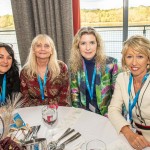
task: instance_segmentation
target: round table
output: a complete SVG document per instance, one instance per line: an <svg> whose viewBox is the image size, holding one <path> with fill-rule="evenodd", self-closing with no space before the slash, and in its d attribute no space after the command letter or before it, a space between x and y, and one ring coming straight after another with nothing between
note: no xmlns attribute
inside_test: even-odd
<svg viewBox="0 0 150 150"><path fill-rule="evenodd" d="M75 131L80 132L85 142L89 141L93 139L99 139L106 143L107 147L107 149L112 150L118 150L116 149L123 150L132 150L132 148L128 143L124 136L122 134L118 135L116 131L110 122L108 118L105 117L95 113L87 111L83 109L71 107L67 107L59 106L58 109L58 118L57 123L54 130L54 135L59 133L63 131L69 127L75 129ZM41 125L41 127L38 133L38 137L46 137L48 141L49 139L50 141L48 134L49 134L48 129L45 125L42 119L42 117L41 110L43 106L38 106L34 107L28 107L16 109L14 113L18 112L21 116L25 123L27 123L31 126L37 125ZM74 150L73 147L69 150ZM79 150L81 149L79 148L75 148Z"/></svg>

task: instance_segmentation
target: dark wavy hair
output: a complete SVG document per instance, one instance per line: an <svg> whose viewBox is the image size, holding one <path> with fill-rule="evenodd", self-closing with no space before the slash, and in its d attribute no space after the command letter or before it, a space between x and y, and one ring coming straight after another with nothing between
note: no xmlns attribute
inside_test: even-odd
<svg viewBox="0 0 150 150"><path fill-rule="evenodd" d="M10 69L6 72L7 76L7 84L8 82L7 87L11 89L13 86L14 83L15 85L15 76L19 76L19 70L18 63L14 56L14 52L12 48L12 47L7 44L3 43L1 44L0 42L0 48L3 47L4 47L9 54L12 58L12 64Z"/></svg>

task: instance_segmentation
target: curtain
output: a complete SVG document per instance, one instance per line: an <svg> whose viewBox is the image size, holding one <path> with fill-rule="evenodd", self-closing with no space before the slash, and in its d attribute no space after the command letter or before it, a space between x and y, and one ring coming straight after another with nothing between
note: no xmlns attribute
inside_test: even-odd
<svg viewBox="0 0 150 150"><path fill-rule="evenodd" d="M73 20L74 32L74 36L80 28L80 0L72 0L73 8Z"/></svg>
<svg viewBox="0 0 150 150"><path fill-rule="evenodd" d="M12 7L14 19L16 33L18 45L20 56L21 61L21 65L25 65L24 64L28 55L29 49L32 41L34 37L38 34L48 34L54 41L57 50L58 58L66 63L68 62L73 36L73 20L72 5L72 1L70 0L11 0Z"/></svg>

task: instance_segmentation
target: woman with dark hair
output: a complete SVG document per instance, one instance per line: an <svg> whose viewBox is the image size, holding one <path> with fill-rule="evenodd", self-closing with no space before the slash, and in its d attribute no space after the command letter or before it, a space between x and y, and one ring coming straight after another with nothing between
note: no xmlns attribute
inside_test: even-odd
<svg viewBox="0 0 150 150"><path fill-rule="evenodd" d="M14 92L20 92L20 86L19 71L18 64L15 58L14 57L14 52L11 44L1 43L0 44L0 106L5 104L6 102L6 98L10 96Z"/></svg>

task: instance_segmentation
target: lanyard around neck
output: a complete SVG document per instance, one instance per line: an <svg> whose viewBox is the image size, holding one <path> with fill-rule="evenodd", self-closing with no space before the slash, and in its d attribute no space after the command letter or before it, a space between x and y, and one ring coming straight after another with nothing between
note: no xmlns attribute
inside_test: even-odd
<svg viewBox="0 0 150 150"><path fill-rule="evenodd" d="M88 75L85 63L84 61L83 65L84 63L84 68L86 83L87 87L91 100L93 100L94 86L96 74L96 67L94 67L93 76L92 74L92 79L91 88L90 86L88 78Z"/></svg>
<svg viewBox="0 0 150 150"><path fill-rule="evenodd" d="M38 74L38 82L40 87L40 91L42 99L43 101L45 99L44 94L44 89L46 85L47 77L48 69L47 67L44 77L44 79L43 84L41 78Z"/></svg>
<svg viewBox="0 0 150 150"><path fill-rule="evenodd" d="M135 106L138 100L139 96L142 86L141 85L141 87L136 94L134 99L133 100L132 102L131 99L131 87L133 79L132 73L131 75L130 73L128 88L129 102L129 118L131 122L132 120L132 110ZM149 75L149 73L148 73L143 77L142 81L142 85L144 84L147 79Z"/></svg>
<svg viewBox="0 0 150 150"><path fill-rule="evenodd" d="M0 104L4 104L5 103L6 91L6 73L3 78L2 89L0 95Z"/></svg>

